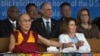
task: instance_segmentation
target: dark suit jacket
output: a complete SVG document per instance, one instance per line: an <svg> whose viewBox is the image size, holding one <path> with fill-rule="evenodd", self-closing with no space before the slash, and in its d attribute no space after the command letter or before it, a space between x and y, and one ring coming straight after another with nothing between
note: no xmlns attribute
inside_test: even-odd
<svg viewBox="0 0 100 56"><path fill-rule="evenodd" d="M0 29L1 27L0 32L0 37L9 37L12 32L13 32L13 27L9 20L7 19L3 20L0 24L1 24Z"/></svg>
<svg viewBox="0 0 100 56"><path fill-rule="evenodd" d="M100 17L96 17L92 22L92 23L97 25L100 31Z"/></svg>
<svg viewBox="0 0 100 56"><path fill-rule="evenodd" d="M49 35L48 35L43 21L41 17L40 19L33 21L32 25L31 30L35 31L41 35L42 36L49 39L53 37L58 37L59 34L58 29L59 31L59 26L57 21L53 19L51 19L51 31Z"/></svg>
<svg viewBox="0 0 100 56"><path fill-rule="evenodd" d="M2 21L0 19L0 37L2 37L2 29L3 31L2 25Z"/></svg>

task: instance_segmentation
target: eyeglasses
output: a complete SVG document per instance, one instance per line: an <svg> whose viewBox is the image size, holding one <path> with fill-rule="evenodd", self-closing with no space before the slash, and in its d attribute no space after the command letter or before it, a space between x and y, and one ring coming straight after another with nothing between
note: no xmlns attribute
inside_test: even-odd
<svg viewBox="0 0 100 56"><path fill-rule="evenodd" d="M81 14L81 16L88 16L88 14Z"/></svg>

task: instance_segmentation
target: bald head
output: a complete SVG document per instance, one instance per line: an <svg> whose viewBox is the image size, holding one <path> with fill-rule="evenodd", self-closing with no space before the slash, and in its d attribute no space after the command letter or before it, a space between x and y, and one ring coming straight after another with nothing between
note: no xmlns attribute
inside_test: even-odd
<svg viewBox="0 0 100 56"><path fill-rule="evenodd" d="M41 13L43 17L47 18L51 18L52 14L52 8L51 4L47 3L43 3L41 6Z"/></svg>
<svg viewBox="0 0 100 56"><path fill-rule="evenodd" d="M29 15L30 14L24 13L26 14L21 14L19 17L19 21L25 19L31 19Z"/></svg>

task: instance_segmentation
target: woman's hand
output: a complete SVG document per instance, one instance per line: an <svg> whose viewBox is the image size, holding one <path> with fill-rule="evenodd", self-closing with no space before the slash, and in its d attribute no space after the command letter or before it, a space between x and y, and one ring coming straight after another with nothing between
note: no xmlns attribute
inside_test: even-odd
<svg viewBox="0 0 100 56"><path fill-rule="evenodd" d="M79 47L84 45L84 41L80 40L76 43L76 47L79 48Z"/></svg>

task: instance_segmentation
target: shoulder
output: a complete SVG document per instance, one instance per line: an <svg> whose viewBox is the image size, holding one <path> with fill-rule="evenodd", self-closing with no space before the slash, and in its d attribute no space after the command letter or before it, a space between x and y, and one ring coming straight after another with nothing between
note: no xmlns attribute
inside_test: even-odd
<svg viewBox="0 0 100 56"><path fill-rule="evenodd" d="M77 25L77 29L76 30L77 32L81 32L85 30L84 29L81 25Z"/></svg>
<svg viewBox="0 0 100 56"><path fill-rule="evenodd" d="M51 21L54 22L59 22L53 18L51 18Z"/></svg>
<svg viewBox="0 0 100 56"><path fill-rule="evenodd" d="M1 26L3 21L1 20L0 20L0 24Z"/></svg>
<svg viewBox="0 0 100 56"><path fill-rule="evenodd" d="M63 38L68 37L68 34L61 34L60 33L59 38Z"/></svg>
<svg viewBox="0 0 100 56"><path fill-rule="evenodd" d="M4 19L3 21L2 19L2 24L8 25L10 22L8 19Z"/></svg>
<svg viewBox="0 0 100 56"><path fill-rule="evenodd" d="M95 24L91 24L93 26L97 26Z"/></svg>
<svg viewBox="0 0 100 56"><path fill-rule="evenodd" d="M33 35L38 35L38 33L34 31L31 31Z"/></svg>
<svg viewBox="0 0 100 56"><path fill-rule="evenodd" d="M97 25L93 24L91 25L92 27L92 29L94 29L98 31L99 29Z"/></svg>
<svg viewBox="0 0 100 56"><path fill-rule="evenodd" d="M41 18L38 19L33 22L40 21L43 19Z"/></svg>
<svg viewBox="0 0 100 56"><path fill-rule="evenodd" d="M77 28L82 28L82 26L81 25L77 25Z"/></svg>
<svg viewBox="0 0 100 56"><path fill-rule="evenodd" d="M79 38L85 38L84 34L82 33L76 33L76 36Z"/></svg>
<svg viewBox="0 0 100 56"><path fill-rule="evenodd" d="M42 18L40 18L38 19L33 21L32 23L35 23L43 21L42 20Z"/></svg>
<svg viewBox="0 0 100 56"><path fill-rule="evenodd" d="M51 22L55 24L58 24L60 22L58 21L53 18L51 18Z"/></svg>
<svg viewBox="0 0 100 56"><path fill-rule="evenodd" d="M42 22L42 18L35 20L32 22L32 25L40 24Z"/></svg>
<svg viewBox="0 0 100 56"><path fill-rule="evenodd" d="M32 34L37 40L38 36L38 33L34 31L29 31L33 33Z"/></svg>
<svg viewBox="0 0 100 56"><path fill-rule="evenodd" d="M97 25L93 24L90 25L93 27L97 27Z"/></svg>
<svg viewBox="0 0 100 56"><path fill-rule="evenodd" d="M4 20L1 21L3 22L8 22L9 20L8 19L4 19Z"/></svg>
<svg viewBox="0 0 100 56"><path fill-rule="evenodd" d="M19 30L17 30L11 33L14 35L16 35L17 34L18 36Z"/></svg>
<svg viewBox="0 0 100 56"><path fill-rule="evenodd" d="M70 36L69 38L68 34L60 34L59 36L59 40L60 42L64 42L65 44L65 42L70 40Z"/></svg>
<svg viewBox="0 0 100 56"><path fill-rule="evenodd" d="M82 33L76 33L76 35L81 36L85 34Z"/></svg>
<svg viewBox="0 0 100 56"><path fill-rule="evenodd" d="M53 18L50 19L53 21L58 21Z"/></svg>
<svg viewBox="0 0 100 56"><path fill-rule="evenodd" d="M85 35L82 33L75 33L78 35Z"/></svg>
<svg viewBox="0 0 100 56"><path fill-rule="evenodd" d="M16 39L19 33L19 30L17 30L11 33L11 35L13 35Z"/></svg>

